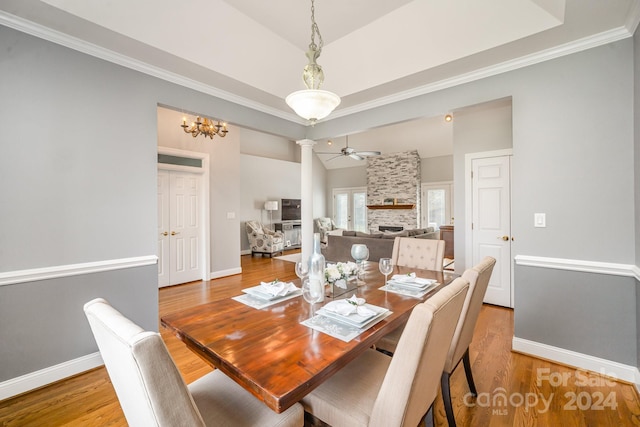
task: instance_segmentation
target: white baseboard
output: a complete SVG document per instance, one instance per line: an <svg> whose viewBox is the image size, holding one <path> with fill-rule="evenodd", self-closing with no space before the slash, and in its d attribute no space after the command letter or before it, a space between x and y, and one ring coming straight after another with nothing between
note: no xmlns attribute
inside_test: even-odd
<svg viewBox="0 0 640 427"><path fill-rule="evenodd" d="M631 383L635 384L637 388L640 388L640 372L637 367L623 364L616 362L544 344L524 339L513 337L512 342L512 349L515 351L528 354L537 357L582 369L599 373Z"/></svg>
<svg viewBox="0 0 640 427"><path fill-rule="evenodd" d="M0 383L0 401L15 396L47 385L66 378L103 365L104 364L99 352L98 352L75 359L12 379Z"/></svg>
<svg viewBox="0 0 640 427"><path fill-rule="evenodd" d="M243 255L250 255L252 253L250 249L246 250L241 250L240 254Z"/></svg>
<svg viewBox="0 0 640 427"><path fill-rule="evenodd" d="M243 268L239 267L238 268L234 268L230 269L217 271L215 272L211 272L210 275L211 279L214 279L233 275L240 274L242 273L242 269Z"/></svg>

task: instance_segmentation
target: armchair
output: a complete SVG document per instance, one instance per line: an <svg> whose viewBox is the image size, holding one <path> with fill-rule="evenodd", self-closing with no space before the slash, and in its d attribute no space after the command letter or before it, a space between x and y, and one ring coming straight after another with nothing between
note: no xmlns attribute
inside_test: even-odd
<svg viewBox="0 0 640 427"><path fill-rule="evenodd" d="M263 227L261 222L257 221L246 221L246 230L252 254L256 253L267 254L272 257L275 254L282 253L284 249L284 239L282 233L278 231L274 231Z"/></svg>
<svg viewBox="0 0 640 427"><path fill-rule="evenodd" d="M320 233L320 239L322 243L326 244L328 243L328 239L327 235L332 231L337 230L342 230L337 228L336 227L334 222L331 218L325 217L321 217L314 220L314 228L315 228L314 232Z"/></svg>

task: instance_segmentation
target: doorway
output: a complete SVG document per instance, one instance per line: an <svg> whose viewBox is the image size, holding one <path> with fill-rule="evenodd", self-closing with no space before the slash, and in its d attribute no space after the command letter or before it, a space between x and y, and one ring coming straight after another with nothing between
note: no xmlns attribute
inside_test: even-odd
<svg viewBox="0 0 640 427"><path fill-rule="evenodd" d="M188 152L159 146L158 181L158 286L163 287L198 280L210 280L209 265L209 214L208 191L208 154Z"/></svg>
<svg viewBox="0 0 640 427"><path fill-rule="evenodd" d="M366 205L367 193L366 187L359 187L357 188L339 188L333 189L333 219L337 228L356 231L367 232L367 209Z"/></svg>

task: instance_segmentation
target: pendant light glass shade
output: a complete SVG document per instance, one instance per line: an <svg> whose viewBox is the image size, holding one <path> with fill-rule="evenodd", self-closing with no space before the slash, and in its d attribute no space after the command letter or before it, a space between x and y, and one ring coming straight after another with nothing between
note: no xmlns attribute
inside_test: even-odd
<svg viewBox="0 0 640 427"><path fill-rule="evenodd" d="M301 117L314 122L322 119L328 116L340 103L340 98L335 94L329 91L314 89L307 89L294 92L287 96L285 100L288 105Z"/></svg>

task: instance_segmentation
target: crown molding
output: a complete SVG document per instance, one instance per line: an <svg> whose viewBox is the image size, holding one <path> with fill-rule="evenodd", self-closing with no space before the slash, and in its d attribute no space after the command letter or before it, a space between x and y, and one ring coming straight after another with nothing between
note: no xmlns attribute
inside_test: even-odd
<svg viewBox="0 0 640 427"><path fill-rule="evenodd" d="M383 106L415 97L479 80L540 63L614 42L631 37L633 33L630 33L626 26L614 29L538 52L453 77L448 79L444 79L430 84L377 99L373 101L342 109L331 114L331 119L349 115L370 109Z"/></svg>
<svg viewBox="0 0 640 427"><path fill-rule="evenodd" d="M58 31L7 13L0 10L0 24L28 34L115 64L185 87L258 111L290 121L299 121L298 117L292 113L287 113L282 111L214 87L146 63Z"/></svg>
<svg viewBox="0 0 640 427"><path fill-rule="evenodd" d="M361 112L441 90L515 70L631 37L640 21L640 5L635 1L624 26L587 37L535 53L415 88L335 111L327 118L323 122ZM69 48L122 66L188 88L264 113L299 124L311 126L307 121L292 113L285 112L177 74L132 58L5 12L0 11L0 24Z"/></svg>
<svg viewBox="0 0 640 427"><path fill-rule="evenodd" d="M631 6L630 10L625 23L625 27L632 36L634 34L637 28L640 23L640 2L634 1Z"/></svg>

